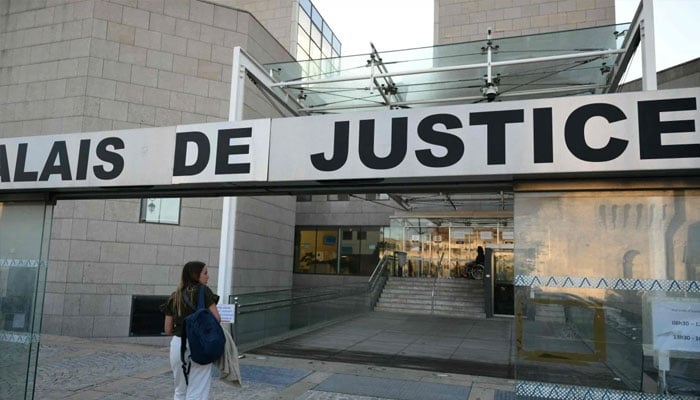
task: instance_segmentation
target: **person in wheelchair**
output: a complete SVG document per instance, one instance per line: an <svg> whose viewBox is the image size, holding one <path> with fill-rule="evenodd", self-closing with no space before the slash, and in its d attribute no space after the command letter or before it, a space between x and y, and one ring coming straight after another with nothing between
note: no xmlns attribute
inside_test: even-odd
<svg viewBox="0 0 700 400"><path fill-rule="evenodd" d="M485 255L484 250L482 246L477 246L477 255L474 261L469 262L465 267L465 269L462 275L464 278L471 279L483 279L483 274L485 259Z"/></svg>

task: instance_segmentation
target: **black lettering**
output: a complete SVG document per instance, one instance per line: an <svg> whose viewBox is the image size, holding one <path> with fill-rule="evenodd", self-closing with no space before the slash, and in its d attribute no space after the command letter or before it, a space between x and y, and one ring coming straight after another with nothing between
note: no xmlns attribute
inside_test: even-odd
<svg viewBox="0 0 700 400"><path fill-rule="evenodd" d="M16 162L14 180L16 182L32 182L37 181L38 172L32 171L24 171L25 168L28 143L21 143L18 145L18 149Z"/></svg>
<svg viewBox="0 0 700 400"><path fill-rule="evenodd" d="M470 125L487 125L487 165L494 165L505 164L506 160L506 144L505 140L506 124L511 123L522 123L524 120L524 110L505 110L503 111L479 112L470 114Z"/></svg>
<svg viewBox="0 0 700 400"><path fill-rule="evenodd" d="M660 112L696 110L696 98L681 98L677 99L646 101L639 101L638 106L639 138L640 142L640 159L687 158L700 157L700 143L686 144L676 144L662 145L661 134L666 133L695 132L695 120L660 121Z"/></svg>
<svg viewBox="0 0 700 400"><path fill-rule="evenodd" d="M447 130L451 129L462 128L462 124L458 117L450 114L436 114L424 118L419 124L417 129L419 138L428 143L444 147L447 151L445 155L441 157L437 157L428 149L418 150L415 152L417 158L420 163L428 167L445 167L450 166L458 162L462 157L464 153L464 145L462 141L458 136L445 132L435 130L434 126L441 123Z"/></svg>
<svg viewBox="0 0 700 400"><path fill-rule="evenodd" d="M87 176L88 163L89 159L90 145L91 139L84 139L80 141L77 167L76 176L76 180L85 180Z"/></svg>
<svg viewBox="0 0 700 400"><path fill-rule="evenodd" d="M615 122L626 119L626 116L622 110L613 105L605 103L595 103L582 106L572 112L567 119L565 126L565 141L568 148L574 156L584 161L595 162L603 162L612 160L620 156L627 147L628 141L612 137L605 146L599 149L592 148L586 143L585 136L585 125L590 118L598 116L605 118L609 122Z"/></svg>
<svg viewBox="0 0 700 400"><path fill-rule="evenodd" d="M65 141L58 141L53 144L41 173L39 177L39 181L48 181L50 176L54 174L60 174L63 181L68 181L72 179L66 143ZM58 159L58 165L55 164Z"/></svg>
<svg viewBox="0 0 700 400"><path fill-rule="evenodd" d="M5 145L0 145L0 182L10 182L9 164L7 153Z"/></svg>
<svg viewBox="0 0 700 400"><path fill-rule="evenodd" d="M173 176L186 176L195 175L202 172L208 163L210 155L210 144L206 135L201 132L194 131L190 132L183 132L177 133L176 138L174 154ZM197 145L197 157L195 161L192 165L186 165L187 159L187 146L191 142Z"/></svg>
<svg viewBox="0 0 700 400"><path fill-rule="evenodd" d="M359 154L361 162L367 167L373 169L388 169L393 168L400 164L405 157L407 149L407 117L392 118L392 126L390 151L388 155L384 157L378 157L374 151L375 134L374 129L374 120L361 120L359 132Z"/></svg>
<svg viewBox="0 0 700 400"><path fill-rule="evenodd" d="M318 170L327 172L339 170L344 165L347 160L349 149L349 121L336 121L334 128L334 141L332 157L329 159L325 158L324 153L316 153L311 155L310 158L313 166Z"/></svg>
<svg viewBox="0 0 700 400"><path fill-rule="evenodd" d="M215 174L242 174L250 172L250 163L229 163L229 155L236 154L249 154L249 145L230 145L231 138L243 138L252 136L252 128L240 128L236 129L223 129L218 131Z"/></svg>
<svg viewBox="0 0 700 400"><path fill-rule="evenodd" d="M119 176L123 170L124 164L123 156L113 151L106 149L111 146L115 150L125 149L123 140L117 137L107 137L99 142L96 147L96 154L99 159L112 165L112 169L108 171L101 165L93 167L94 176L102 180L108 180L113 179ZM148 173L145 170L144 173Z"/></svg>
<svg viewBox="0 0 700 400"><path fill-rule="evenodd" d="M534 151L534 163L553 163L553 141L552 118L552 108L539 108L533 110L533 123L534 135L533 139Z"/></svg>

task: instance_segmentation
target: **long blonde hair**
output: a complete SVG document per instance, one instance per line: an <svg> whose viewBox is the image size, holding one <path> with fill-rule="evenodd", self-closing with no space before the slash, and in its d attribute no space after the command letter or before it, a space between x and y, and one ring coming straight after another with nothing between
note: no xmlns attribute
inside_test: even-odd
<svg viewBox="0 0 700 400"><path fill-rule="evenodd" d="M189 287L198 286L199 284L199 278L202 271L206 264L200 261L189 261L183 267L181 277L178 287L174 295L175 303L177 310L177 315L182 317L183 300L182 298L184 290Z"/></svg>

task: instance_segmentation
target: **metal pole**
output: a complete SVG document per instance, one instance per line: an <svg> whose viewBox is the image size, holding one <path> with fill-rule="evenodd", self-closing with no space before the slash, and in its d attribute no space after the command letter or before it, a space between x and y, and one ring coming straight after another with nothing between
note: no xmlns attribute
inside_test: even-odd
<svg viewBox="0 0 700 400"><path fill-rule="evenodd" d="M657 90L657 81L655 57L655 42L654 23L653 0L642 0L642 19L640 25L640 33L642 53L642 87L644 91L653 90Z"/></svg>
<svg viewBox="0 0 700 400"><path fill-rule="evenodd" d="M237 197L224 197L223 200L220 243L219 264L217 292L220 296L223 304L230 304L229 298L232 290L233 274L233 261L235 254L234 244L235 242L235 232L237 205ZM245 70L241 63L241 52L239 47L235 47L233 53L231 85L229 116L229 121L236 121L242 119L244 96Z"/></svg>

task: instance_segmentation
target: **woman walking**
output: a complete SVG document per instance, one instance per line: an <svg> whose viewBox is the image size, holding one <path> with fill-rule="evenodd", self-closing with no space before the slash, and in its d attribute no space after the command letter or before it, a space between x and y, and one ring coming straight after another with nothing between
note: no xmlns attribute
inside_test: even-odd
<svg viewBox="0 0 700 400"><path fill-rule="evenodd" d="M181 357L181 339L185 317L197 311L189 306L182 296L187 296L190 303L196 306L198 301L200 284L204 286L205 296L205 305L219 322L220 318L216 305L219 298L207 285L209 277L206 265L199 261L190 261L185 264L183 268L180 282L176 291L172 293L164 307L165 319L164 330L166 335L173 335L170 345L170 362L174 378L174 400L208 400L211 384L212 364L201 365L189 359L189 345L185 354L185 360L191 364L187 381L183 371Z"/></svg>

